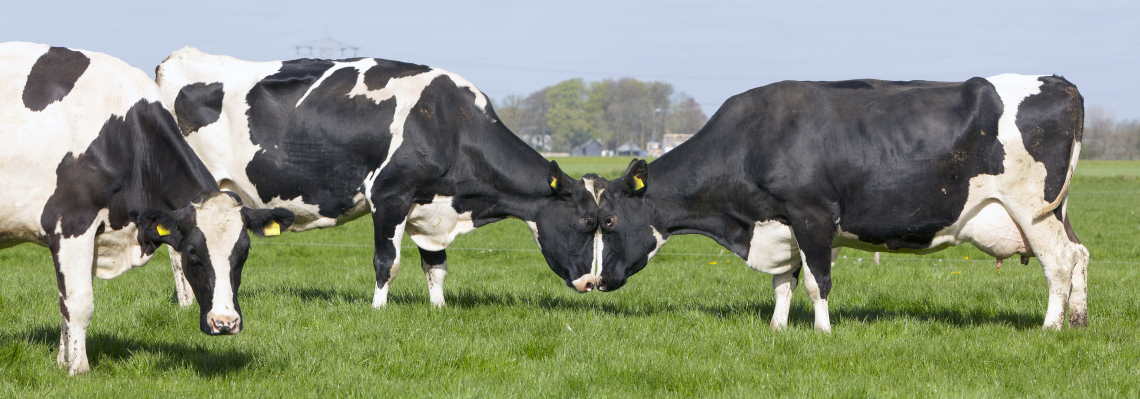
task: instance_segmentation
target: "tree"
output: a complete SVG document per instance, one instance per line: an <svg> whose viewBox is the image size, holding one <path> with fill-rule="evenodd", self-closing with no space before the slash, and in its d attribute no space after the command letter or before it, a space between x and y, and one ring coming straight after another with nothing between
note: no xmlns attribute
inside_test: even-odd
<svg viewBox="0 0 1140 399"><path fill-rule="evenodd" d="M689 96L683 93L678 96L678 101L674 101L673 110L670 114L667 130L677 133L694 134L707 122L707 117L696 100Z"/></svg>
<svg viewBox="0 0 1140 399"><path fill-rule="evenodd" d="M592 122L585 107L587 94L586 86L582 79L570 79L545 89L545 95L546 101L549 106L546 117L546 124L552 137L554 149L558 151L569 151L574 147L586 142L591 138Z"/></svg>

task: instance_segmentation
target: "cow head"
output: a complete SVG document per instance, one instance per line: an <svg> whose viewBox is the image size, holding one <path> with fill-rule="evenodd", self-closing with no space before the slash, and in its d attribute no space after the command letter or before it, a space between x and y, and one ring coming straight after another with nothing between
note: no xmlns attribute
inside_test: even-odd
<svg viewBox="0 0 1140 399"><path fill-rule="evenodd" d="M600 224L602 255L602 266L598 288L604 291L613 291L623 286L629 277L643 268L664 242L664 238L652 227L653 208L650 202L645 199L644 195L649 186L648 166L645 161L638 159L632 161L623 176L606 184L604 192L600 193Z"/></svg>
<svg viewBox="0 0 1140 399"><path fill-rule="evenodd" d="M148 210L137 217L139 241L145 253L152 253L162 244L170 245L181 257L184 273L197 299L200 309L200 327L203 332L212 335L239 333L242 328L241 310L236 295L241 282L241 272L247 257L250 242L246 229L262 235L276 235L293 223L294 215L286 209L253 209L241 206L240 200L234 194L218 192L199 203L195 203L174 211Z"/></svg>
<svg viewBox="0 0 1140 399"><path fill-rule="evenodd" d="M585 293L597 286L596 270L601 260L598 251L600 240L597 198L594 194L595 187L600 188L594 176L588 176L581 180L572 179L563 173L556 162L550 161L548 184L550 191L545 201L541 201L534 221L527 221L532 230L549 267L571 287Z"/></svg>

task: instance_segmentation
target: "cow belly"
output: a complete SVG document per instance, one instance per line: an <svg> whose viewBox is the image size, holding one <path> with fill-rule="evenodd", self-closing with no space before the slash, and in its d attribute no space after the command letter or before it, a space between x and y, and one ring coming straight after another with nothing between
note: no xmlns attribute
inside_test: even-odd
<svg viewBox="0 0 1140 399"><path fill-rule="evenodd" d="M799 267L800 261L799 249L790 227L776 221L762 221L755 224L746 262L754 270L771 274L781 274L786 273Z"/></svg>
<svg viewBox="0 0 1140 399"><path fill-rule="evenodd" d="M458 213L453 207L451 197L435 196L431 202L426 204L417 204L412 210L408 217L407 224L407 231L418 247L431 251L439 251L445 249L458 235L474 230L471 212Z"/></svg>
<svg viewBox="0 0 1140 399"><path fill-rule="evenodd" d="M1029 254L1028 249L1021 231L1003 206L996 202L986 202L976 214L961 223L961 227L956 235L960 240L969 242L984 252L999 259L1008 257L1017 254Z"/></svg>

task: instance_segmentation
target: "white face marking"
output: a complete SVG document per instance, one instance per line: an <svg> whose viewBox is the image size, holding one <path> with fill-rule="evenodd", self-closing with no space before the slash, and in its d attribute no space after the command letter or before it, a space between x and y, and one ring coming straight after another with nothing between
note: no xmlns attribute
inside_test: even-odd
<svg viewBox="0 0 1140 399"><path fill-rule="evenodd" d="M604 264L603 260L604 252L604 243L603 234L599 226L594 235L593 244L593 248L590 275L601 277ZM597 187L595 179L589 178L582 178L586 189L590 193L596 204L600 206L601 197L605 190L603 187Z"/></svg>
<svg viewBox="0 0 1140 399"><path fill-rule="evenodd" d="M240 212L241 206L226 194L217 194L200 204L195 204L197 227L203 232L215 278L213 290L212 307L207 317L211 319L235 320L238 316L234 302L235 293L230 280L231 265L229 259L235 246L244 230L244 223Z"/></svg>

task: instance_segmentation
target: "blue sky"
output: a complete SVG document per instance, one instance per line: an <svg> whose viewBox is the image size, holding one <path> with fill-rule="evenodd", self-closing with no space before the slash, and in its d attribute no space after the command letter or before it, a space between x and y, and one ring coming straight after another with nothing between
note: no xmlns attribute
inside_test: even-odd
<svg viewBox="0 0 1140 399"><path fill-rule="evenodd" d="M359 54L436 65L465 76L493 98L528 93L566 78L581 77L589 80L622 77L663 80L696 98L710 115L729 95L779 80L832 80L854 78L958 80L1007 72L1064 75L1080 87L1088 106L1101 107L1119 118L1140 119L1140 1L1052 3L1044 1L842 2L657 1L651 2L591 1L556 2L524 1L444 2L192 1L86 1L76 5L44 1L9 1L0 17L0 40L34 41L107 52L149 72L171 51L188 44L212 52L259 60L295 58L294 45L329 35L362 48Z"/></svg>

